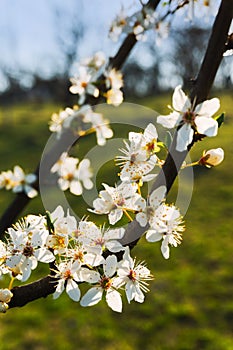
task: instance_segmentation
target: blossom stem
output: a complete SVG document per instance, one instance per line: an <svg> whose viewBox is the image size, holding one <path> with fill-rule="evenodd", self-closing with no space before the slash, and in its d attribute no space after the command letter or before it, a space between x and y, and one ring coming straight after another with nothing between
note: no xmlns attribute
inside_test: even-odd
<svg viewBox="0 0 233 350"><path fill-rule="evenodd" d="M140 183L137 184L138 190L139 195L141 195L141 188Z"/></svg>
<svg viewBox="0 0 233 350"><path fill-rule="evenodd" d="M132 222L134 220L132 218L127 211L128 210L123 209L124 214L126 215L128 219Z"/></svg>
<svg viewBox="0 0 233 350"><path fill-rule="evenodd" d="M83 131L85 130L81 130L77 132L77 135L81 137L88 135L95 132L95 128L90 128L90 129Z"/></svg>
<svg viewBox="0 0 233 350"><path fill-rule="evenodd" d="M185 168L194 166L199 165L199 161L194 162L189 164L182 165L181 169L185 169Z"/></svg>
<svg viewBox="0 0 233 350"><path fill-rule="evenodd" d="M8 289L11 290L13 287L13 283L15 278L13 276L10 281Z"/></svg>

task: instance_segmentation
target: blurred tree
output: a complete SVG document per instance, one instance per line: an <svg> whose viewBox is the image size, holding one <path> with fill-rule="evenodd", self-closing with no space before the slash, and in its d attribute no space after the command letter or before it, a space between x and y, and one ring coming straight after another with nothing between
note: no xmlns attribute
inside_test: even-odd
<svg viewBox="0 0 233 350"><path fill-rule="evenodd" d="M183 85L185 88L190 87L190 83L194 80L199 69L201 64L201 59L206 49L208 42L208 38L209 30L199 27L193 26L187 28L177 29L173 34L175 44L173 48L173 52L171 60L174 65L176 73L183 79Z"/></svg>
<svg viewBox="0 0 233 350"><path fill-rule="evenodd" d="M55 33L58 46L61 53L63 57L63 72L59 72L58 75L61 75L67 79L70 75L70 71L74 63L78 58L78 47L80 46L80 42L83 38L84 32L84 25L82 19L82 2L78 1L74 1L73 6L69 7L63 6L59 6L57 2L53 5L54 9L53 9L55 24ZM59 30L57 30L57 26L59 23Z"/></svg>

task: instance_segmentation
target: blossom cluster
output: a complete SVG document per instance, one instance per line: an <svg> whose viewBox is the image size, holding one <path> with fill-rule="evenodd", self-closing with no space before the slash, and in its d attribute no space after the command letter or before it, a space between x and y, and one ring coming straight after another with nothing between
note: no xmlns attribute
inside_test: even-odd
<svg viewBox="0 0 233 350"><path fill-rule="evenodd" d="M44 216L29 215L7 230L7 243L0 242L0 276L10 275L12 279L17 279L23 282L28 280L33 270L41 263L52 264L52 270L54 274L55 291L52 297L58 298L64 290L73 301L80 301L81 306L89 306L97 304L104 296L109 307L114 311L121 312L122 308L121 292L124 288L129 303L133 300L142 303L144 299L144 292L149 291L147 281L152 279L151 273L144 263L136 263L130 255L129 248L122 246L119 240L123 237L125 232L124 228L106 229L102 227L98 227L91 221L83 220L77 223L75 217L65 213L60 205L52 213ZM7 307L4 303L8 303L13 294L0 291L0 299L2 313L6 311ZM80 284L87 282L91 287L81 298ZM118 262L115 253L122 252L121 258Z"/></svg>
<svg viewBox="0 0 233 350"><path fill-rule="evenodd" d="M140 40L145 41L147 38L147 31L152 30L156 31L157 37L157 42L162 38L166 38L168 34L169 28L169 24L160 18L157 12L156 12L151 8L144 6L141 10L137 12L130 16L127 16L123 7L120 12L113 21L110 27L109 33L109 37L114 41L118 40L121 34L128 34L132 33L136 36L136 40Z"/></svg>
<svg viewBox="0 0 233 350"><path fill-rule="evenodd" d="M182 225L182 217L178 209L172 205L165 204L166 187L162 186L155 190L145 199L141 194L140 188L144 182L153 180L157 174L150 174L156 165L161 166L162 162L157 155L161 147L165 147L163 143L157 141L158 135L156 128L151 122L146 128L143 133L129 132L129 142L125 142L126 149L120 149L124 155L116 158L121 166L121 171L119 175L122 182L114 187L103 183L104 190L101 190L98 198L93 201L93 205L94 209L88 209L98 215L107 214L110 225L115 225L122 218L124 214L132 221L132 214L142 227L146 227L147 232L146 239L150 242L154 242L162 239L162 243L161 250L164 258L169 259L169 245L176 246L181 243L182 238L181 233L184 229Z"/></svg>
<svg viewBox="0 0 233 350"><path fill-rule="evenodd" d="M30 198L34 198L38 193L36 189L32 186L35 182L37 178L35 174L28 174L26 175L23 170L20 166L16 165L12 172L11 170L3 171L0 174L0 189L12 190L15 193L19 193L23 192Z"/></svg>
<svg viewBox="0 0 233 350"><path fill-rule="evenodd" d="M90 166L90 159L84 159L79 162L79 158L69 157L66 151L61 156L59 160L55 163L51 169L51 173L57 173L59 178L58 179L58 184L61 190L65 191L69 188L71 193L75 195L81 195L83 191L83 186L85 189L89 189L93 188L93 182L91 181L92 173Z"/></svg>
<svg viewBox="0 0 233 350"><path fill-rule="evenodd" d="M216 5L214 1L206 0L194 0L179 2L170 0L162 2L162 7L160 13L147 5L148 4L142 5L141 9L131 15L127 15L125 8L123 6L111 24L109 32L109 36L112 41L116 42L122 34L134 34L137 41L146 41L148 36L148 31L152 31L156 34L155 39L157 45L159 45L162 39L166 39L168 36L171 24L171 15L186 5L187 5L187 11L182 15L188 20L193 20L194 15L200 17L204 17L205 19L211 15L216 15Z"/></svg>
<svg viewBox="0 0 233 350"><path fill-rule="evenodd" d="M72 109L67 107L65 110L61 110L58 114L56 112L52 115L49 128L51 132L55 133L58 140L60 139L63 132L67 130L73 130L77 135L77 137L81 137L93 132L96 132L97 142L98 145L102 146L106 144L106 139L113 137L113 132L109 125L109 121L105 119L101 113L95 113L90 105L85 105L80 108L76 106Z"/></svg>
<svg viewBox="0 0 233 350"><path fill-rule="evenodd" d="M102 97L106 98L106 102L115 106L117 106L121 104L123 100L123 94L121 90L123 86L123 80L122 73L114 68L108 68L105 56L102 52L97 52L94 56L80 62L75 76L70 79L72 85L71 85L69 89L72 94L79 94L78 105L84 105L85 101L87 95L93 96L94 98L98 98L102 93ZM100 83L100 76L102 73L102 79Z"/></svg>

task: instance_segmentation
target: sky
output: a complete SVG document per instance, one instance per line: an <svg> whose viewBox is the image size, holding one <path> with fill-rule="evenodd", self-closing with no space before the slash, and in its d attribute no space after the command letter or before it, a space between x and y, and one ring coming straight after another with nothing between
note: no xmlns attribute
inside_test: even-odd
<svg viewBox="0 0 233 350"><path fill-rule="evenodd" d="M1 70L7 70L16 75L18 70L25 72L25 84L30 84L30 72L36 72L47 78L58 71L62 71L64 62L57 39L59 33L68 25L70 20L77 20L78 24L81 19L85 27L85 34L83 39L80 43L78 52L80 59L89 56L96 51L102 50L109 56L114 54L120 43L114 45L108 37L108 28L114 18L120 11L122 4L131 12L135 9L140 7L140 0L116 0L112 1L106 0L41 0L34 1L30 0L0 0L0 46L1 50L0 61L0 90L4 89L7 83L1 73ZM56 10L63 14L61 19L56 16ZM211 0L216 6L220 0ZM184 18L184 14L180 13L180 18Z"/></svg>
<svg viewBox="0 0 233 350"><path fill-rule="evenodd" d="M77 21L82 20L85 26L85 36L80 49L80 56L84 57L90 55L95 51L100 50L109 51L112 45L107 36L107 32L109 25L116 14L120 11L121 5L121 1L96 0L41 0L37 1L25 0L0 0L0 44L1 50L0 67L20 67L21 69L36 70L45 75L51 74L53 69L53 62L56 62L55 69L60 65L62 66L62 58L59 53L60 49L57 40L58 32L68 19L77 17ZM59 10L63 15L62 24L56 16L56 10ZM123 1L127 5L132 3L132 0Z"/></svg>

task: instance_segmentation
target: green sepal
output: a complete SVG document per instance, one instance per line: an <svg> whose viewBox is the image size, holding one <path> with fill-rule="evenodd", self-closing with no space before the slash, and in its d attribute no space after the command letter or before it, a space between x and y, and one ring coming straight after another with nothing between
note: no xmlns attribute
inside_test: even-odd
<svg viewBox="0 0 233 350"><path fill-rule="evenodd" d="M218 128L221 126L225 119L225 113L222 113L222 114L216 117L215 116L215 120L216 120L218 124Z"/></svg>

